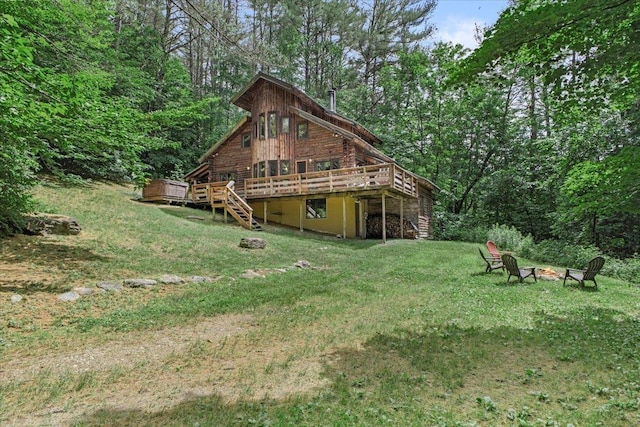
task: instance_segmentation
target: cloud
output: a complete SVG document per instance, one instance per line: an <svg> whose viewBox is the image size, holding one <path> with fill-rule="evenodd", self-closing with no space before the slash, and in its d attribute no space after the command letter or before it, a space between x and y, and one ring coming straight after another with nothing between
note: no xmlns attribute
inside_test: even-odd
<svg viewBox="0 0 640 427"><path fill-rule="evenodd" d="M485 25L482 19L449 15L445 20L438 25L438 30L435 36L435 38L445 42L451 42L455 44L460 44L467 48L474 49L479 46L474 37L476 25L481 27Z"/></svg>

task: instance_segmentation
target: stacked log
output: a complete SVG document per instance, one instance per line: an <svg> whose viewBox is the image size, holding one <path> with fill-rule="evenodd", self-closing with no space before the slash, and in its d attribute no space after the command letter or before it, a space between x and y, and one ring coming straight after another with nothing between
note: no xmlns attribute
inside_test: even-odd
<svg viewBox="0 0 640 427"><path fill-rule="evenodd" d="M378 239L382 238L382 215L369 215L367 219L367 238ZM395 214L386 214L386 232L387 238L400 238L401 233L400 216ZM404 239L418 239L418 228L410 221L404 218L403 222L404 230Z"/></svg>

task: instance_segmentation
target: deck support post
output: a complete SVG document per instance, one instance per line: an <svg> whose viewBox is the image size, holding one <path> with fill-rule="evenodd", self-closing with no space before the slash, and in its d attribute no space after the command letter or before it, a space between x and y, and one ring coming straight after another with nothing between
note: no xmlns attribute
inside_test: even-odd
<svg viewBox="0 0 640 427"><path fill-rule="evenodd" d="M300 201L300 207L299 220L300 230L301 232L304 231L303 228L304 210L305 201L306 200L302 199Z"/></svg>
<svg viewBox="0 0 640 427"><path fill-rule="evenodd" d="M382 235L383 243L386 243L386 201L385 194L383 191L382 196Z"/></svg>
<svg viewBox="0 0 640 427"><path fill-rule="evenodd" d="M403 239L404 237L404 231L403 218L404 214L403 207L404 198L401 197L400 200L400 238ZM404 179L404 174L403 177Z"/></svg>
<svg viewBox="0 0 640 427"><path fill-rule="evenodd" d="M264 224L267 224L267 211L268 201L265 200L263 204L263 209L264 213L263 214L263 218Z"/></svg>
<svg viewBox="0 0 640 427"><path fill-rule="evenodd" d="M362 229L361 236L364 239L368 238L367 237L367 226L366 222L368 217L368 200L366 199L361 199L361 204L360 202L361 208L360 212L361 216L361 231Z"/></svg>
<svg viewBox="0 0 640 427"><path fill-rule="evenodd" d="M346 214L346 196L343 196L342 199L342 209L343 213L342 230L342 237L346 239L346 223L347 219Z"/></svg>

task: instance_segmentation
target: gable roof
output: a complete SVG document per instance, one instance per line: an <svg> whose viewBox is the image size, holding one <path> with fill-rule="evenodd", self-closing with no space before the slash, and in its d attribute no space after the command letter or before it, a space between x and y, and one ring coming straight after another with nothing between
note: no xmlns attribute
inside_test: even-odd
<svg viewBox="0 0 640 427"><path fill-rule="evenodd" d="M350 119L336 112L323 107L320 103L296 87L277 78L262 72L258 72L244 87L241 91L232 98L230 102L243 109L250 112L256 95L261 87L266 83L270 83L283 89L290 92L301 100L303 104L307 105L321 114L336 121L344 124L355 130L363 140L371 144L381 144L382 142L375 134L357 122Z"/></svg>

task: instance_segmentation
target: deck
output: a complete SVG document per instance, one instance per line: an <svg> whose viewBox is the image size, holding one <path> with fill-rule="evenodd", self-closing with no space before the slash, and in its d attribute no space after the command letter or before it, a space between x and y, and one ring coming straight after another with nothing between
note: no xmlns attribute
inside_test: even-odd
<svg viewBox="0 0 640 427"><path fill-rule="evenodd" d="M360 167L299 174L247 179L244 183L244 196L246 200L266 198L326 194L344 192L360 192L372 190L390 190L418 198L418 182L415 176L392 164L380 164Z"/></svg>
<svg viewBox="0 0 640 427"><path fill-rule="evenodd" d="M244 180L244 188L235 188L236 192L247 200L280 197L285 197L328 194L332 193L349 192L353 193L388 190L413 197L418 197L418 181L416 177L394 164L381 164L352 168L259 178L252 178ZM214 203L222 197L221 190L228 182L213 182L192 185L190 195L190 201L197 203Z"/></svg>

